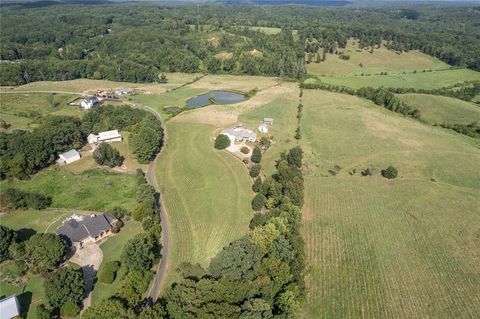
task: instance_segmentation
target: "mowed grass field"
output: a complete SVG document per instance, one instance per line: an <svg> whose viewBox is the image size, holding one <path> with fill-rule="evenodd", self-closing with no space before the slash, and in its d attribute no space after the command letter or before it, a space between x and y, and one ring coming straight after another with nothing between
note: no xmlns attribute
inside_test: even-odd
<svg viewBox="0 0 480 319"><path fill-rule="evenodd" d="M205 267L213 256L231 241L241 237L247 230L252 214L250 207L250 202L253 195L251 189L251 180L243 163L224 151L215 150L213 146L213 134L216 128L211 125L192 123L178 123L170 120L167 124L168 139L166 147L163 151L156 167L156 177L160 186L170 225L171 242L169 259L170 281L177 267L183 262L198 263Z"/></svg>
<svg viewBox="0 0 480 319"><path fill-rule="evenodd" d="M57 115L80 116L81 112L78 107L72 106L68 106L67 102L73 99L75 95L64 94L32 93L0 93L0 118L12 126L8 129L14 129L18 128L25 129L29 129L38 125L38 120L42 117L49 115ZM57 106L53 107L49 99L52 98L54 102L59 104Z"/></svg>
<svg viewBox="0 0 480 319"><path fill-rule="evenodd" d="M306 202L304 208L303 227L309 270L306 280L309 294L303 312L303 318L476 318L480 312L480 205L480 151L472 139L441 128L429 126L386 110L356 97L316 90L304 90L302 122L302 146L305 152ZM386 180L379 175L380 170L390 165L397 167L400 175L394 180ZM377 169L376 176L360 177L360 171L372 165ZM335 177L327 172L336 165L342 168Z"/></svg>
<svg viewBox="0 0 480 319"><path fill-rule="evenodd" d="M421 112L421 118L425 120L429 123L446 124L456 123L463 124L469 124L475 121L480 121L480 106L476 105L473 103L450 97L438 96L423 94L401 94L396 95L409 105L420 110Z"/></svg>
<svg viewBox="0 0 480 319"><path fill-rule="evenodd" d="M7 180L0 183L1 190L12 187L27 191L35 192L50 196L52 197L52 208L66 208L96 211L104 211L119 206L129 210L136 205L136 191L137 187L135 175L131 175L109 172L99 169L94 169L85 171L79 174L72 173L62 167L56 167L54 166L43 170L34 176L29 180Z"/></svg>

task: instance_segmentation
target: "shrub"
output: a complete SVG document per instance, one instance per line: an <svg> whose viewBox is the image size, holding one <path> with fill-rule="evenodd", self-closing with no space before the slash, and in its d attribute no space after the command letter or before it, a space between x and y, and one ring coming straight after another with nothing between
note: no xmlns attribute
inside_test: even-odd
<svg viewBox="0 0 480 319"><path fill-rule="evenodd" d="M262 189L262 181L261 177L257 177L259 178L256 178L252 186L252 190L257 193L261 191Z"/></svg>
<svg viewBox="0 0 480 319"><path fill-rule="evenodd" d="M31 193L18 190L14 188L9 188L4 192L5 198L6 206L12 209L25 208L31 208L40 210L48 207L51 205L52 201L51 197L36 193Z"/></svg>
<svg viewBox="0 0 480 319"><path fill-rule="evenodd" d="M118 219L122 219L127 213L127 210L123 208L116 206L118 207L114 207L111 211L111 214Z"/></svg>
<svg viewBox="0 0 480 319"><path fill-rule="evenodd" d="M364 170L361 173L362 176L371 176L375 175L375 169L373 168L368 168Z"/></svg>
<svg viewBox="0 0 480 319"><path fill-rule="evenodd" d="M250 150L248 147L244 146L245 147L242 147L240 151L242 152L240 153L247 154L251 151Z"/></svg>
<svg viewBox="0 0 480 319"><path fill-rule="evenodd" d="M229 137L223 134L221 134L217 136L214 147L217 149L224 149L230 146L231 143Z"/></svg>
<svg viewBox="0 0 480 319"><path fill-rule="evenodd" d="M97 164L101 165L105 165L112 168L116 166L121 166L124 160L124 157L120 155L119 151L111 146L111 145L106 143L102 143L93 153L93 157Z"/></svg>
<svg viewBox="0 0 480 319"><path fill-rule="evenodd" d="M260 140L260 145L265 148L269 148L271 146L271 142L270 139L264 136Z"/></svg>
<svg viewBox="0 0 480 319"><path fill-rule="evenodd" d="M69 300L61 307L60 312L61 316L64 318L73 318L77 316L80 312L80 307L75 303L71 300Z"/></svg>
<svg viewBox="0 0 480 319"><path fill-rule="evenodd" d="M2 225L0 225L0 262L4 261L4 260L8 259L9 255L9 248L11 244L15 242L16 238L16 232L12 229L9 228Z"/></svg>
<svg viewBox="0 0 480 319"><path fill-rule="evenodd" d="M47 308L45 304L39 304L36 308L36 318L39 319L50 319L51 317L51 310Z"/></svg>
<svg viewBox="0 0 480 319"><path fill-rule="evenodd" d="M250 172L249 173L252 178L255 178L259 176L260 174L261 169L261 165L260 164L256 164L254 165L250 168Z"/></svg>
<svg viewBox="0 0 480 319"><path fill-rule="evenodd" d="M381 171L381 175L384 177L388 179L392 179L396 178L398 174L398 170L394 167L392 166L390 166L386 169Z"/></svg>
<svg viewBox="0 0 480 319"><path fill-rule="evenodd" d="M102 269L99 274L99 280L104 283L110 284L113 283L116 277L117 271L119 270L120 266L120 262L118 261L108 261Z"/></svg>
<svg viewBox="0 0 480 319"><path fill-rule="evenodd" d="M266 202L266 197L262 194L258 194L253 198L252 203L252 209L256 211L257 211L261 210L264 206Z"/></svg>
<svg viewBox="0 0 480 319"><path fill-rule="evenodd" d="M251 158L250 158L253 163L260 163L262 158L262 156L260 148L256 147L253 150Z"/></svg>

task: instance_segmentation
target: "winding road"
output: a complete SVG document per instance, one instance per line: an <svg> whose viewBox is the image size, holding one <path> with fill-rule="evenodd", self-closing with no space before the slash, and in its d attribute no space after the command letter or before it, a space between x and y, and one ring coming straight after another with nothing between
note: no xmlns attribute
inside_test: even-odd
<svg viewBox="0 0 480 319"><path fill-rule="evenodd" d="M164 131L163 142L163 147L153 160L149 163L146 174L147 182L154 187L156 191L160 194L159 201L159 216L161 221L162 231L162 239L161 258L156 270L155 276L149 289L147 299L154 302L160 294L165 284L165 281L168 269L168 260L170 243L170 239L168 217L165 211L161 198L160 188L155 177L155 165L166 143L166 132L165 127L163 127ZM52 90L40 90L36 91L30 90L26 91L14 90L6 91L0 91L1 94L26 93L47 93L70 94L85 96L89 96L90 95L79 92L62 91ZM141 108L149 112L155 116L158 121L162 122L160 113L153 108L148 106L122 99L121 101L135 108Z"/></svg>

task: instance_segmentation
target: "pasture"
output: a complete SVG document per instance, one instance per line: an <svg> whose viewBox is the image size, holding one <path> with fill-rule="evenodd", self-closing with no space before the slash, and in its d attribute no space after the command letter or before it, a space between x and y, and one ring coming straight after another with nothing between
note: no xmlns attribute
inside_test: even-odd
<svg viewBox="0 0 480 319"><path fill-rule="evenodd" d="M421 118L432 124L450 124L454 123L463 124L469 124L475 121L480 121L480 107L472 103L449 97L429 95L425 94L401 94L396 95L409 105L420 110L421 112Z"/></svg>
<svg viewBox="0 0 480 319"><path fill-rule="evenodd" d="M306 65L308 73L319 76L326 75L338 76L343 75L359 75L363 73L375 74L380 72L397 73L405 72L410 73L415 70L419 71L428 70L442 70L451 68L447 64L435 58L416 50L412 50L408 52L403 52L399 53L388 49L384 46L375 49L371 54L369 48L360 49L356 40L349 39L345 49L338 49L338 52L351 56L348 60L340 59L338 54L326 54L325 61L318 63L310 63Z"/></svg>
<svg viewBox="0 0 480 319"><path fill-rule="evenodd" d="M480 313L480 256L476 253L480 248L479 235L480 213L478 202L480 195L480 152L471 139L441 128L429 126L381 108L368 101L351 96L315 90L304 90L304 114L302 121L303 138L301 142L305 155L306 202L304 208L303 228L309 270L306 281L309 290L302 317L310 318L472 318ZM394 180L385 180L378 172L389 165L397 167L400 175ZM377 170L374 176L362 177L360 171L372 166ZM336 175L331 172L337 164Z"/></svg>
<svg viewBox="0 0 480 319"><path fill-rule="evenodd" d="M250 201L252 196L251 187L252 182L243 163L226 152L215 150L213 146L213 140L216 127L209 125L193 123L178 123L173 120L166 123L168 134L167 145L159 159L156 169L156 177L161 189L164 202L169 217L171 240L169 263L171 281L176 268L183 262L198 263L205 267L216 253L231 241L240 237L247 231L252 214L250 207Z"/></svg>
<svg viewBox="0 0 480 319"><path fill-rule="evenodd" d="M10 129L31 129L38 125L40 119L48 115L57 115L80 116L81 112L78 107L72 106L68 106L67 102L74 98L76 95L64 94L34 93L0 93L0 118L11 125Z"/></svg>
<svg viewBox="0 0 480 319"><path fill-rule="evenodd" d="M25 191L35 192L52 196L52 208L67 208L83 210L100 211L104 211L119 206L130 210L136 203L136 193L137 185L134 175L121 174L109 172L99 169L86 170L79 174L72 173L62 167L53 166L40 172L27 181L23 180L7 180L0 183L0 187L3 189L10 187L18 188Z"/></svg>
<svg viewBox="0 0 480 319"><path fill-rule="evenodd" d="M435 89L450 86L467 81L471 81L480 80L480 72L476 72L468 69L449 69L429 72L405 73L389 73L386 75L369 75L323 76L318 79L322 82L330 84L350 87L356 89L367 86L372 87L392 87L426 89ZM305 80L316 82L313 78Z"/></svg>

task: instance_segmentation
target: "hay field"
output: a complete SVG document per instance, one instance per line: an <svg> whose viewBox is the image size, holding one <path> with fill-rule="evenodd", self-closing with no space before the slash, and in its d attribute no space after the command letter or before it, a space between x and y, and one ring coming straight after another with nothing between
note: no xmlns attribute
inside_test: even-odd
<svg viewBox="0 0 480 319"><path fill-rule="evenodd" d="M304 115L302 119L302 144L305 154L306 202L303 219L309 270L306 280L308 288L307 302L303 311L303 318L475 318L480 312L480 206L480 151L473 140L450 131L426 125L385 110L359 98L322 91L305 90L303 95ZM389 164L398 168L400 177L390 182L377 174ZM362 177L359 171L373 165L377 171L376 176ZM327 172L336 165L342 168L335 177Z"/></svg>
<svg viewBox="0 0 480 319"><path fill-rule="evenodd" d="M178 123L174 121L168 121L166 126L168 134L167 146L163 151L159 159L156 170L156 177L159 184L169 219L171 239L169 262L170 271L169 275L170 281L174 275L175 270L181 262L199 263L203 266L208 266L209 261L223 246L240 237L247 231L252 214L250 207L250 201L252 196L251 185L251 180L243 163L226 152L214 150L213 141L215 126L195 123Z"/></svg>
<svg viewBox="0 0 480 319"><path fill-rule="evenodd" d="M469 124L475 121L480 121L480 107L472 103L449 97L420 94L399 94L398 96L409 105L420 110L422 119L423 119L430 123L445 124L455 123L464 124Z"/></svg>

